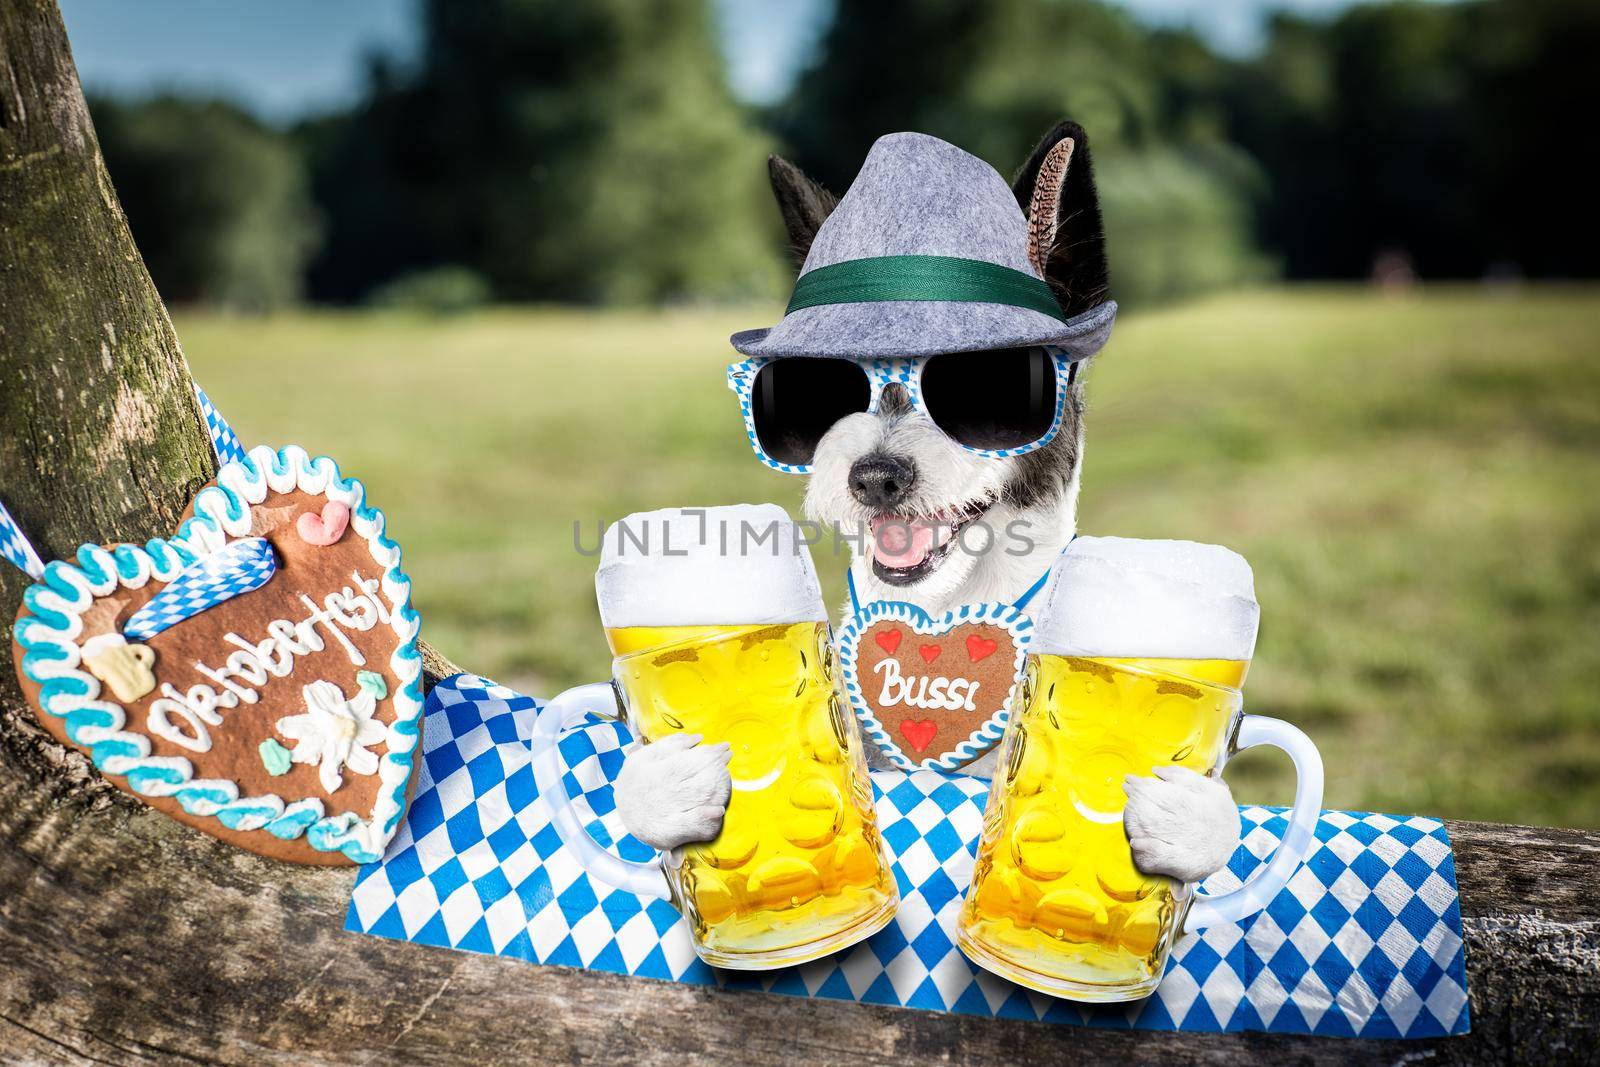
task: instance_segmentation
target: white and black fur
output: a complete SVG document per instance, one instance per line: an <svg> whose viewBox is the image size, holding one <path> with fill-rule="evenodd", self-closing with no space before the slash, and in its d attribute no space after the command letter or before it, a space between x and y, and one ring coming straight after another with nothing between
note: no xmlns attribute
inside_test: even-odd
<svg viewBox="0 0 1600 1067"><path fill-rule="evenodd" d="M949 547L908 571L888 570L866 553L854 552L852 571L861 602L883 599L910 601L935 616L960 604L987 601L1013 602L1046 571L1074 535L1083 445L1083 374L1072 384L1059 433L1048 445L1019 457L995 459L968 452L937 429L897 385L886 388L877 411L846 417L819 444L804 502L807 518L858 536L876 516L949 516L959 520ZM1015 178L1013 191L1037 236L1034 258L1070 318L1108 299L1104 244L1087 142L1081 127L1063 121L1043 139ZM1125 823L1136 864L1144 871L1193 883L1227 863L1239 838L1239 815L1225 783L1179 768L1167 768L1152 778L1129 779ZM620 816L633 836L665 850L716 836L729 798L728 747L679 742L631 749L615 788ZM838 200L787 162L774 156L768 168L792 245L802 261L814 234ZM969 768L976 774L993 773L993 752ZM1042 166L1048 173L1036 196Z"/></svg>

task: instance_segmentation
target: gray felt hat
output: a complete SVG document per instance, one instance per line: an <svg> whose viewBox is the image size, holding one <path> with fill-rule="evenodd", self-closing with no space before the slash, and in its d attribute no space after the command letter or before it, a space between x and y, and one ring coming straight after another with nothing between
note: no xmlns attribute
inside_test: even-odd
<svg viewBox="0 0 1600 1067"><path fill-rule="evenodd" d="M1067 319L1028 253L1028 224L1010 186L988 163L940 139L917 133L896 133L877 139L851 187L817 230L800 273L788 311L775 327L738 332L730 338L734 348L745 355L862 358L904 357L1038 345L1056 346L1075 358L1089 358L1106 343L1117 307L1108 300Z"/></svg>

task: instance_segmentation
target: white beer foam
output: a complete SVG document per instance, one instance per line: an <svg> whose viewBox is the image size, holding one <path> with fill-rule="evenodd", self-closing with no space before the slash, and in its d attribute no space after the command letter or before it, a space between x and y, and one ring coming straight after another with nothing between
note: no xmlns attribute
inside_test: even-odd
<svg viewBox="0 0 1600 1067"><path fill-rule="evenodd" d="M1260 617L1251 568L1243 557L1224 547L1185 541L1145 540L1111 537L1077 537L1054 565L1043 602L1035 615L1036 628L1030 650L1061 655L1131 658L1138 657L1249 660L1253 652Z"/></svg>
<svg viewBox="0 0 1600 1067"><path fill-rule="evenodd" d="M601 620L604 627L769 624L826 620L827 616L813 562L796 526L782 507L771 504L667 509L630 515L606 529L596 583Z"/></svg>

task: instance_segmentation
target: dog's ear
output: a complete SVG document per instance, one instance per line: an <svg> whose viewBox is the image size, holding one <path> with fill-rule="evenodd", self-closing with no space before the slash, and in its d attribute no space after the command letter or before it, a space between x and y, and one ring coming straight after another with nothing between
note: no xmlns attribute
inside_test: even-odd
<svg viewBox="0 0 1600 1067"><path fill-rule="evenodd" d="M1087 137L1080 125L1063 120L1043 138L1013 180L1013 190L1029 224L1029 257L1050 285L1069 318L1104 302L1109 296L1107 267L1100 209L1093 176Z"/></svg>
<svg viewBox="0 0 1600 1067"><path fill-rule="evenodd" d="M771 155L768 161L769 178L785 225L797 266L803 264L816 234L823 222L838 204L838 198L822 186L805 175L796 165L780 156Z"/></svg>

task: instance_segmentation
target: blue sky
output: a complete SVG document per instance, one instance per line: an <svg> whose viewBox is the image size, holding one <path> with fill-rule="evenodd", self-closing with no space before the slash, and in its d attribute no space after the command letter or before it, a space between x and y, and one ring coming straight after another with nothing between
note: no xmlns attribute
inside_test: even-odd
<svg viewBox="0 0 1600 1067"><path fill-rule="evenodd" d="M270 119L289 120L309 112L337 108L357 98L363 85L363 56L376 49L413 56L418 45L412 0L59 0L81 75L88 89L143 94L167 88L214 93L238 100ZM782 95L811 54L831 12L831 0L715 0L733 87L745 99L764 103ZM1318 15L1346 7L1355 0L1115 0L1149 23L1193 26L1220 48L1233 53L1247 52L1258 43L1265 13L1277 7Z"/></svg>

